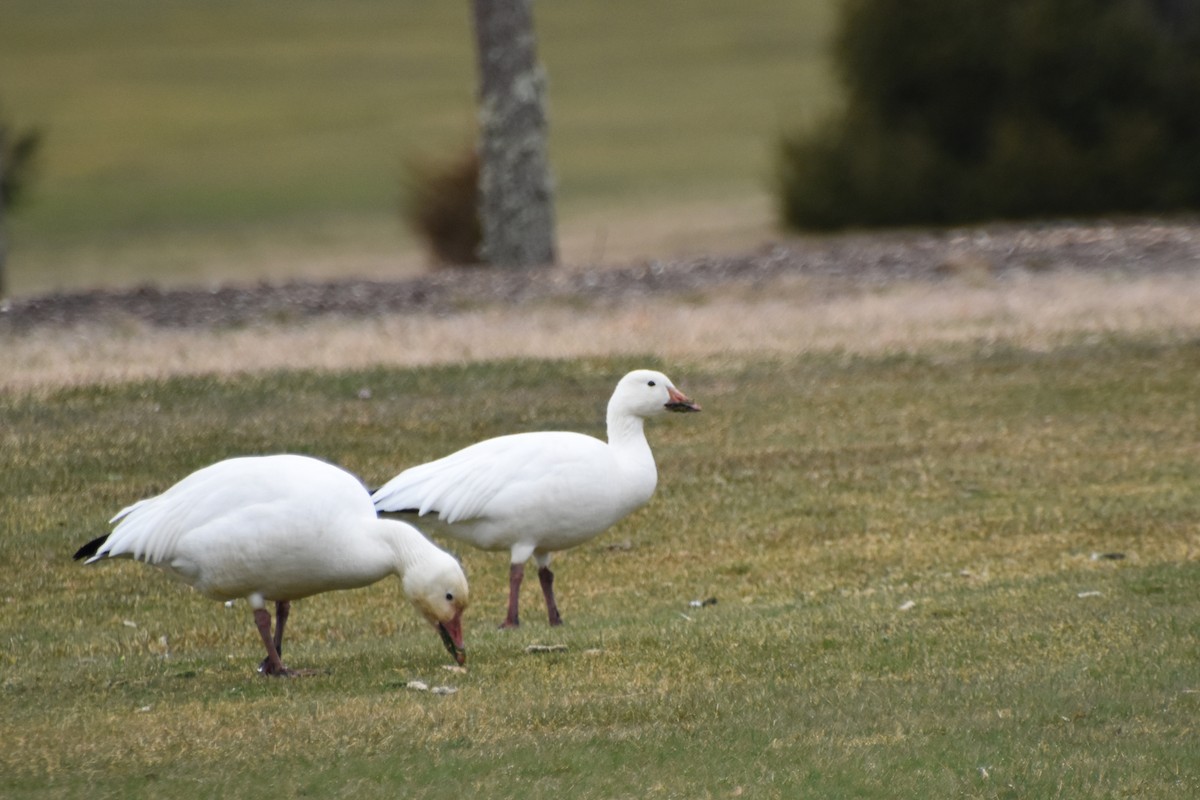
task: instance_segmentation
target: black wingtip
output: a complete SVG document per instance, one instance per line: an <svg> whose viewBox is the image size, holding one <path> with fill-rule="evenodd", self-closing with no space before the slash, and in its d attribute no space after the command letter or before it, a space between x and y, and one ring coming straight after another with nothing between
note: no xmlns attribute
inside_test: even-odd
<svg viewBox="0 0 1200 800"><path fill-rule="evenodd" d="M73 559L77 561L92 557L97 553L108 537L107 533L86 543L75 552Z"/></svg>

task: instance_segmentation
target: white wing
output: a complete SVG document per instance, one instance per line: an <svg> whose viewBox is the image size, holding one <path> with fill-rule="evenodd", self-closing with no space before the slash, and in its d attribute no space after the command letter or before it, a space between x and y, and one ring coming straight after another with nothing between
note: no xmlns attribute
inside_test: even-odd
<svg viewBox="0 0 1200 800"><path fill-rule="evenodd" d="M530 494L538 493L538 483L571 474L585 465L597 466L609 463L608 447L603 442L586 435L568 432L540 432L502 436L477 443L438 460L413 467L401 473L375 492L372 499L377 509L384 512L415 511L420 515L436 512L442 521L450 524L487 516L488 508L502 493L511 494L520 487Z"/></svg>
<svg viewBox="0 0 1200 800"><path fill-rule="evenodd" d="M258 514L265 505L276 504L299 515L311 514L312 494L303 487L313 485L313 469L323 485L346 485L345 500L353 502L355 487L359 496L366 494L352 476L335 467L316 460L298 456L272 456L229 459L198 470L185 478L160 495L140 501L120 511L112 520L117 526L87 563L107 557L128 557L154 564L169 562L178 547L180 539L190 532L215 523L237 530L240 518ZM322 503L329 503L333 498L327 494L322 497ZM372 513L364 503L363 514ZM253 530L257 525L246 524L247 529Z"/></svg>

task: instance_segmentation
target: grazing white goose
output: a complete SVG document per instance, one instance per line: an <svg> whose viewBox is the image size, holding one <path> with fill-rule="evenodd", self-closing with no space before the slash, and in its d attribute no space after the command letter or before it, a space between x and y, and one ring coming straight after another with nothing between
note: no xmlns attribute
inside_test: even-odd
<svg viewBox="0 0 1200 800"><path fill-rule="evenodd" d="M519 625L518 598L526 560L534 556L551 626L562 623L553 593L553 573L548 569L552 552L579 545L600 533L650 500L657 483L656 466L642 426L645 419L670 411L700 411L700 407L677 390L665 374L639 369L622 377L607 407L607 443L586 435L570 432L537 432L516 434L485 440L435 461L406 469L371 496L377 509L384 512L436 513L453 537L486 550L510 550L511 554L508 609L503 628Z"/></svg>
<svg viewBox="0 0 1200 800"><path fill-rule="evenodd" d="M459 665L465 661L461 615L468 602L468 583L458 562L406 523L378 518L365 487L353 476L334 465L300 455L231 458L198 470L163 493L128 506L114 517L115 530L84 545L73 556L89 564L105 558L127 557L153 564L217 601L247 598L268 655L259 670L268 675L293 675L281 662L282 639L291 601L327 591L363 587L393 574L400 578L405 595L436 629ZM276 624L273 636L267 601L276 603Z"/></svg>

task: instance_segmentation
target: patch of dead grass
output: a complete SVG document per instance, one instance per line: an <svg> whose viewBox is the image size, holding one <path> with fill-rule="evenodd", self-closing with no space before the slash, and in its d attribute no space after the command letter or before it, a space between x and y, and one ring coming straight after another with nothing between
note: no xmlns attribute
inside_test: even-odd
<svg viewBox="0 0 1200 800"><path fill-rule="evenodd" d="M916 282L880 290L836 290L811 280L791 278L756 287L726 288L687 298L655 298L615 307L551 305L536 307L474 309L445 317L418 315L359 320L323 319L303 324L267 324L234 330L163 330L132 323L43 330L9 337L2 343L4 369L0 371L0 390L23 392L72 385L131 381L176 375L231 374L283 368L338 370L378 366L408 366L514 358L559 358L650 353L669 359L748 353L764 354L833 351L866 354L909 351L930 345L980 341L1006 342L1030 348L1048 347L1071 336L1116 333L1178 337L1200 332L1200 275L1174 273L1121 278L1074 272L1031 273L985 281Z"/></svg>

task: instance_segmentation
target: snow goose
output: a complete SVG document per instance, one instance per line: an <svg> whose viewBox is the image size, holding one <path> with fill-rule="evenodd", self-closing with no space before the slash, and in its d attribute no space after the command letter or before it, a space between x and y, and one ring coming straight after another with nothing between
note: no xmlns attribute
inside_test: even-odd
<svg viewBox="0 0 1200 800"><path fill-rule="evenodd" d="M81 547L73 557L89 564L107 558L127 557L157 566L214 600L248 599L268 656L259 668L266 675L293 675L280 661L283 633L291 601L328 591L363 587L394 574L400 578L403 591L424 618L435 626L449 651L460 665L465 659L461 617L469 599L466 578L458 562L405 522L378 518L365 487L351 474L317 459L294 455L231 458L198 470L163 493L128 506L114 517L115 529ZM273 636L267 602L275 601L276 622Z"/></svg>
<svg viewBox="0 0 1200 800"><path fill-rule="evenodd" d="M700 407L675 388L671 381L660 372L639 369L622 377L607 406L607 443L575 432L533 432L503 436L482 441L438 460L406 469L371 496L378 511L437 515L450 536L486 550L508 550L511 554L507 617L501 627L518 626L518 598L526 560L534 556L551 626L562 623L553 592L553 574L549 568L551 553L584 543L647 502L656 488L657 469L643 430L643 420L670 411L700 411Z"/></svg>

